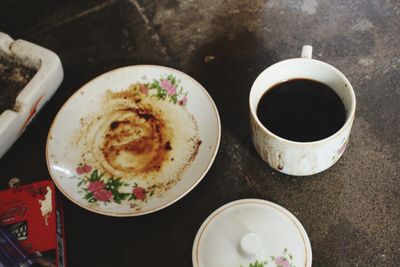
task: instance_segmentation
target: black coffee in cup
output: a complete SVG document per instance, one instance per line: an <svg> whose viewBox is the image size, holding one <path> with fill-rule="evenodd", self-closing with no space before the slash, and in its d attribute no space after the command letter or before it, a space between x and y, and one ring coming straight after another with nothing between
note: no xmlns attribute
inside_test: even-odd
<svg viewBox="0 0 400 267"><path fill-rule="evenodd" d="M307 79L292 79L278 84L266 91L259 101L257 108L257 116L261 123L270 131L278 136L288 140L300 142L310 142L323 139L332 135L340 129L344 124L346 120L345 108L343 103L340 98L334 90L328 86L318 81Z"/></svg>

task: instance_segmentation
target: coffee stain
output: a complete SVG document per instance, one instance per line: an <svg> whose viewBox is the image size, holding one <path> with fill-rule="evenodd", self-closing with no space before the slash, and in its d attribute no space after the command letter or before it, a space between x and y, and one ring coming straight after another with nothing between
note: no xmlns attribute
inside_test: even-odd
<svg viewBox="0 0 400 267"><path fill-rule="evenodd" d="M282 170L284 166L284 164L280 153L278 157L279 158L277 168L278 170Z"/></svg>
<svg viewBox="0 0 400 267"><path fill-rule="evenodd" d="M115 169L137 175L137 174L158 171L168 156L168 151L167 147L171 148L168 133L166 129L165 123L160 116L155 114L154 110L150 108L129 108L116 111L121 113L121 119L114 120L107 131L102 146L102 151L107 162Z"/></svg>
<svg viewBox="0 0 400 267"><path fill-rule="evenodd" d="M98 168L100 172L106 174L104 177L118 177L131 184L137 184L151 191L154 189L154 194L160 197L164 193L173 187L181 178L184 172L197 156L201 143L197 123L194 117L185 107L173 102L156 98L141 92L142 84L137 83L130 86L122 91L114 92L110 90L106 92L102 100L99 104L99 111L80 119L80 127L75 134L73 144L79 147L81 152L79 162Z"/></svg>

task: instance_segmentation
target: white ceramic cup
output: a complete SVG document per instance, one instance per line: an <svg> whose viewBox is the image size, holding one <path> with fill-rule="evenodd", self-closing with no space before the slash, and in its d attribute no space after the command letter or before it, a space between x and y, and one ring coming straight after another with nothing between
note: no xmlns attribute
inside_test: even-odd
<svg viewBox="0 0 400 267"><path fill-rule="evenodd" d="M324 171L334 164L341 156L345 149L347 144L355 114L356 101L353 89L347 78L338 70L334 67L326 63L311 58L312 54L312 47L308 45L303 47L301 58L288 59L277 63L269 67L260 74L253 84L249 95L251 129L253 142L256 150L263 160L269 164L272 168L283 173L291 175L302 176L315 174ZM299 78L303 78L315 80L325 84L332 88L339 96L344 104L346 116L346 120L343 126L334 134L326 138L317 141L309 142L297 142L285 139L276 135L267 129L260 121L257 116L257 107L260 100L264 93L275 85L285 81Z"/></svg>

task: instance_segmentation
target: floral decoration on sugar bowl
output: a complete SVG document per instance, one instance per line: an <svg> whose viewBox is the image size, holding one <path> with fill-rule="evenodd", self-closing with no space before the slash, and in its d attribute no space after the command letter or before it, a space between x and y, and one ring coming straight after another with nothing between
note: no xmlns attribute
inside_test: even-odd
<svg viewBox="0 0 400 267"><path fill-rule="evenodd" d="M136 201L145 201L150 197L154 195L155 185L146 189L137 185L137 182L132 185L123 181L119 178L114 176L106 177L105 173L98 170L87 164L79 164L76 170L79 179L78 186L79 190L78 193L82 194L85 200L90 203L110 203L114 202L119 204L123 201L133 202Z"/></svg>
<svg viewBox="0 0 400 267"><path fill-rule="evenodd" d="M187 96L188 92L184 92L183 87L179 85L181 81L176 79L176 77L170 74L165 77L161 77L160 79L154 79L151 83L139 84L139 92L147 96L155 97L159 100L166 100L171 102L175 104L178 104L182 106L186 106L188 100Z"/></svg>
<svg viewBox="0 0 400 267"><path fill-rule="evenodd" d="M293 255L289 253L287 248L285 248L281 256L270 256L269 259L263 261L257 260L254 262L249 264L248 267L270 267L268 266L275 267L296 267L293 262ZM245 267L242 264L241 267Z"/></svg>

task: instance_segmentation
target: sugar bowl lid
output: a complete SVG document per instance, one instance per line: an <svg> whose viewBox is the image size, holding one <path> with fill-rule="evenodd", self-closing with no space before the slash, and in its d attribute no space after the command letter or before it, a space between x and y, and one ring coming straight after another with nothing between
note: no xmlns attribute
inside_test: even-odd
<svg viewBox="0 0 400 267"><path fill-rule="evenodd" d="M288 267L311 267L312 259L312 254L310 241L304 228L294 215L282 207L278 205L268 201L257 199L243 199L231 202L219 208L210 215L201 226L195 238L192 254L192 259L194 267Z"/></svg>

